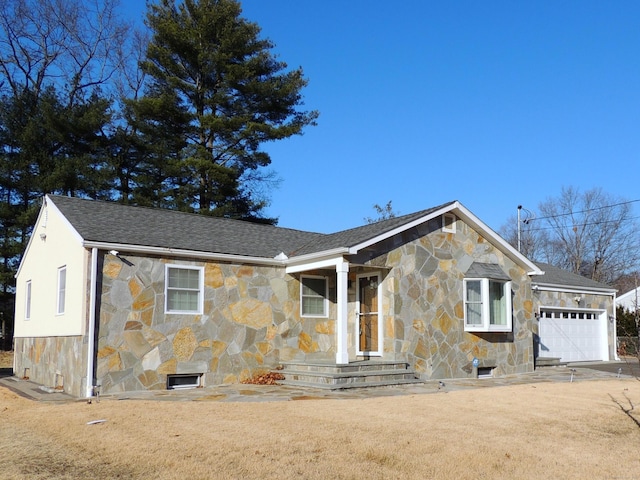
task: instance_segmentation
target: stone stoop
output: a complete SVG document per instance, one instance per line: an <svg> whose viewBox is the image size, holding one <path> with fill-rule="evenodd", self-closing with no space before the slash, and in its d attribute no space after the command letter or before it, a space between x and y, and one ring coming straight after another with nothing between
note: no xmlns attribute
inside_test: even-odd
<svg viewBox="0 0 640 480"><path fill-rule="evenodd" d="M374 361L367 360L350 363L346 365L341 365L318 363L281 362L282 369L276 371L286 378L278 383L285 385L301 386L331 390L399 385L406 384L423 383L408 366L405 362L396 362Z"/></svg>
<svg viewBox="0 0 640 480"><path fill-rule="evenodd" d="M561 359L558 357L538 357L535 361L535 368L546 367L553 367L566 366L568 362L561 362Z"/></svg>

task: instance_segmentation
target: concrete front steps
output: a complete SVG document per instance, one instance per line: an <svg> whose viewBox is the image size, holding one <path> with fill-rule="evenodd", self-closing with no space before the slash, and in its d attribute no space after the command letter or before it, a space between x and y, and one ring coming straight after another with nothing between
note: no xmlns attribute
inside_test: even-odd
<svg viewBox="0 0 640 480"><path fill-rule="evenodd" d="M364 360L350 363L346 365L339 365L324 363L281 362L282 369L276 371L286 378L277 383L288 385L309 387L332 390L400 385L405 384L423 383L408 366L405 362L379 361Z"/></svg>

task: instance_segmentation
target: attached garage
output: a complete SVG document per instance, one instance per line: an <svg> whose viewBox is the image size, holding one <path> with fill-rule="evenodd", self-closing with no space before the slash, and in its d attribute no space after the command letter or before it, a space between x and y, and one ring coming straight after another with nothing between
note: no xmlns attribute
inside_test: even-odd
<svg viewBox="0 0 640 480"><path fill-rule="evenodd" d="M582 310L565 310L549 308L541 308L539 318L539 331L538 356L543 357L558 358L563 362L596 361L609 360L607 330L607 315L605 311Z"/></svg>
<svg viewBox="0 0 640 480"><path fill-rule="evenodd" d="M616 333L615 302L616 290L602 283L571 273L548 264L535 263L544 274L532 276L533 299L537 321L537 330L534 330L534 353L537 362L546 359L558 359L563 362L609 361L617 358L616 343ZM541 361L539 365L550 364Z"/></svg>

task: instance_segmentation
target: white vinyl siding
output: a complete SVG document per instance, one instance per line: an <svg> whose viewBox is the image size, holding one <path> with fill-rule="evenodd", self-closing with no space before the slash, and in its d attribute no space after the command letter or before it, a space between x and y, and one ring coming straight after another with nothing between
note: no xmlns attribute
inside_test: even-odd
<svg viewBox="0 0 640 480"><path fill-rule="evenodd" d="M203 274L203 267L179 266L172 266L166 265L166 275L165 296L166 300L165 311L168 313L180 313L201 314L203 309L203 293L204 289Z"/></svg>
<svg viewBox="0 0 640 480"><path fill-rule="evenodd" d="M308 317L326 317L328 309L327 290L327 281L326 277L304 276L301 279L301 315Z"/></svg>

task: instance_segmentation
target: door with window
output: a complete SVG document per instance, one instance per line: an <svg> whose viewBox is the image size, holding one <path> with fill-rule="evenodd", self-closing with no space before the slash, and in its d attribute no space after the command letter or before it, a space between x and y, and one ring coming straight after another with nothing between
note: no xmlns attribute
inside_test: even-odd
<svg viewBox="0 0 640 480"><path fill-rule="evenodd" d="M357 312L358 322L358 346L357 350L359 355L381 355L381 342L379 304L379 277L376 273L372 275L359 276L357 280L358 284Z"/></svg>

